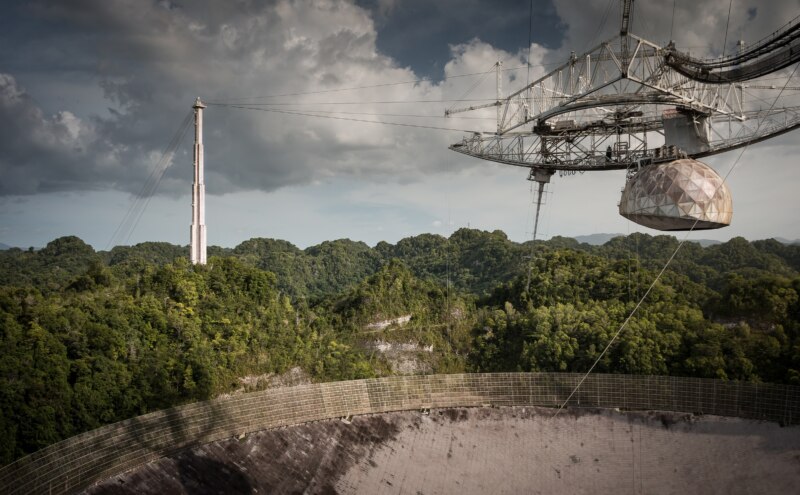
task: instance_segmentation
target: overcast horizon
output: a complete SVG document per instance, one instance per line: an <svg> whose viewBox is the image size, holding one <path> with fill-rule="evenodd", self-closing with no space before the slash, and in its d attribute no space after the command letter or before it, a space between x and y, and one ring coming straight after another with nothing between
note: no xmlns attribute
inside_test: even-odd
<svg viewBox="0 0 800 495"><path fill-rule="evenodd" d="M342 240L349 240L355 242L363 242L373 249L381 242L386 242L394 246L403 238L392 241L382 240L372 243L359 240L340 237L323 240L313 244L299 245L285 239L263 236L257 236L242 240L230 245L222 245L209 243L208 247L217 247L225 249L232 249L243 243L256 238L262 238L286 241L302 250L321 245L326 242L330 242ZM600 242L596 240L608 236L625 236L630 235L622 232L596 232L589 234L581 234L566 236L558 234L545 238L537 236L537 241L548 241L555 237L573 238L581 242L600 245L608 241ZM686 238L686 242L694 242L703 244L710 243L725 243L732 239L711 239L702 235L702 231L696 231ZM60 238L72 236L75 234L67 234L54 238L42 245L20 246L0 242L4 249L18 248L24 250L32 248L36 250L44 248L48 243ZM652 236L665 235L674 237L681 242L686 236L686 232L649 231L651 232L641 232ZM781 236L773 236L768 238L756 239L746 239L750 242L754 241L774 239L784 243L795 244L800 244L800 238L791 239ZM80 239L93 247L96 252L109 251L115 247L133 246L140 243L136 243L125 245L119 245L108 248L104 246L95 246L85 240ZM461 228L474 228L469 226L457 227L447 235L436 232L421 232L404 238L427 234L441 235L447 238ZM141 243L147 242L162 242L188 248L190 243L172 243L168 241L141 241ZM529 241L532 239L513 239L509 237L509 240L521 244ZM499 229L475 229L484 231L493 232ZM591 242L585 238L595 237Z"/></svg>
<svg viewBox="0 0 800 495"><path fill-rule="evenodd" d="M441 115L460 98L494 98L494 75L456 77L487 72L498 59L505 62L503 87L509 91L619 31L617 0L535 1L530 42L528 46L528 1L326 0L322 1L198 2L111 0L82 0L68 4L54 1L11 2L0 21L0 243L40 247L63 235L76 235L98 250L107 250L123 220L198 95L205 101L271 102L293 112L315 112L468 131L492 129L492 119L465 115L445 120ZM460 131L382 125L293 114L250 111L211 105L205 112L205 136L208 244L231 247L253 237L284 239L302 248L343 237L373 245L428 232L447 236L461 227L503 231L517 243L531 239L533 208L527 170L478 160L446 149L465 135ZM748 147L737 164L739 150L702 159L724 176L737 163L728 180L735 205L732 226L718 230L693 232L688 239L728 240L733 237L800 239L800 167L800 130ZM673 23L673 2L636 1L632 32L661 44L669 40L699 56L716 56L735 47L737 40L759 40L800 14L800 1L734 1L727 33L728 1L676 1ZM616 209L626 173L618 171L552 177L537 239L605 233L661 233L622 219ZM189 131L124 245L156 240L186 246L189 239L192 142ZM530 73L524 68L530 48ZM790 85L800 87L800 75Z"/></svg>

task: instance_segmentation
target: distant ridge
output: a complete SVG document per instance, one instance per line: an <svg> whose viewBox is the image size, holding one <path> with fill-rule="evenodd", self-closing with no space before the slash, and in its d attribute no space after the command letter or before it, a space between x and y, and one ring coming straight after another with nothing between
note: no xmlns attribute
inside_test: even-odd
<svg viewBox="0 0 800 495"><path fill-rule="evenodd" d="M623 237L626 235L622 233L597 233L588 235L574 236L573 238L580 243L585 243L591 245L602 245L606 243L612 239L616 237Z"/></svg>
<svg viewBox="0 0 800 495"><path fill-rule="evenodd" d="M706 239L689 239L689 242L695 242L699 244L704 247L715 245L723 244L723 242L722 241Z"/></svg>
<svg viewBox="0 0 800 495"><path fill-rule="evenodd" d="M625 237L627 234L619 233L598 233L596 234L574 236L573 238L580 243L585 243L591 245L595 245L599 246L604 244L616 237ZM707 247L713 245L722 244L722 241L707 239L689 239L690 242L695 242L704 247ZM775 238L780 242L787 244L798 243L799 241L790 241L780 238ZM680 238L677 234L676 238Z"/></svg>
<svg viewBox="0 0 800 495"><path fill-rule="evenodd" d="M7 250L12 248L12 246L6 245L8 244L0 243L0 250Z"/></svg>

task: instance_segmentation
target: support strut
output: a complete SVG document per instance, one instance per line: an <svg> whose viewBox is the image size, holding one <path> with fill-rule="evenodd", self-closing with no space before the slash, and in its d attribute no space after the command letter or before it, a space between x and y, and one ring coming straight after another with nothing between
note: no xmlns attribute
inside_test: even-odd
<svg viewBox="0 0 800 495"><path fill-rule="evenodd" d="M544 190L545 185L549 182L555 170L540 168L532 168L528 180L534 181L537 185L536 204L534 226L532 239L531 256L528 266L528 273L525 292L529 291L532 273L533 252L535 248L535 244L538 228L541 207L543 202Z"/></svg>

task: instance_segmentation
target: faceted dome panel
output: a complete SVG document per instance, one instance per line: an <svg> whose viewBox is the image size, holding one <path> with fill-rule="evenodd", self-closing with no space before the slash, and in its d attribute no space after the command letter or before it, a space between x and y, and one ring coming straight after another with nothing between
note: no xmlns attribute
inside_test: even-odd
<svg viewBox="0 0 800 495"><path fill-rule="evenodd" d="M626 183L619 206L619 211L621 215L639 224L653 229L669 231L682 230L689 230L694 226L694 230L714 229L728 226L732 218L732 199L729 189L720 176L711 168L701 162L691 159L681 159L644 167Z"/></svg>

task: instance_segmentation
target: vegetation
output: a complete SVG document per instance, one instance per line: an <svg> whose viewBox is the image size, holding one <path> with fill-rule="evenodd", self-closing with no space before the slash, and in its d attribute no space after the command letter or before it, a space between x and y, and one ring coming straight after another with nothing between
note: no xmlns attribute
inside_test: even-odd
<svg viewBox="0 0 800 495"><path fill-rule="evenodd" d="M410 372L508 371L587 371L619 331L616 341L597 363L596 372L679 375L800 384L800 247L771 240L750 242L740 238L706 248L686 242L634 316L625 322L679 242L673 237L636 234L593 247L565 237L526 245L512 242L503 233L460 229L449 238L426 234L372 247L348 240L331 241L303 250L278 239L251 239L233 249L211 248L208 266L190 266L185 247L153 242L98 253L75 236L56 239L39 251L12 249L0 253L0 465L78 432L154 410L241 389L241 377L278 375L299 367L313 380L341 380Z"/></svg>

